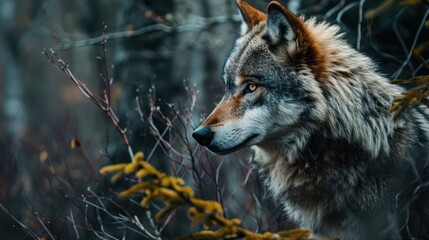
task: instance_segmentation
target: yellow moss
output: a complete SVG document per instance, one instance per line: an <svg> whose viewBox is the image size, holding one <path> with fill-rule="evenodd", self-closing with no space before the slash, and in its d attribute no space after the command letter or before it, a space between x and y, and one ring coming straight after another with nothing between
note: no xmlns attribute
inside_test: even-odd
<svg viewBox="0 0 429 240"><path fill-rule="evenodd" d="M189 236L185 236L177 238L179 240L199 239L210 240L218 239L222 239L220 235L216 232L209 230L204 230L193 234Z"/></svg>
<svg viewBox="0 0 429 240"><path fill-rule="evenodd" d="M201 231L197 233L193 234L193 237L197 239L220 239L219 235L215 232L210 230L205 230Z"/></svg>
<svg viewBox="0 0 429 240"><path fill-rule="evenodd" d="M137 163L143 161L144 155L142 152L137 152L134 156L132 161L133 163Z"/></svg>
<svg viewBox="0 0 429 240"><path fill-rule="evenodd" d="M155 175L159 177L161 177L162 174L150 164L144 161L141 161L140 164L142 167L143 168L150 174Z"/></svg>
<svg viewBox="0 0 429 240"><path fill-rule="evenodd" d="M186 186L182 187L178 187L174 189L179 192L188 197L193 197L194 193L192 188Z"/></svg>
<svg viewBox="0 0 429 240"><path fill-rule="evenodd" d="M180 200L180 197L178 193L172 190L164 188L158 188L155 195L155 192L154 194L155 196L161 198L162 198L167 201L171 202L172 201L176 201Z"/></svg>
<svg viewBox="0 0 429 240"><path fill-rule="evenodd" d="M117 173L111 178L111 182L114 183L115 183L120 180L123 176L124 176L126 175L122 172L118 172L120 173Z"/></svg>
<svg viewBox="0 0 429 240"><path fill-rule="evenodd" d="M148 176L149 173L148 173L146 169L139 169L141 170L137 171L136 176L136 178L140 179L141 178Z"/></svg>
<svg viewBox="0 0 429 240"><path fill-rule="evenodd" d="M193 198L192 197L191 202L192 204L199 207L204 209L205 211L205 212L213 214L216 213L223 213L221 205L217 202L211 201L209 201Z"/></svg>
<svg viewBox="0 0 429 240"><path fill-rule="evenodd" d="M154 197L152 194L148 194L147 196L143 198L140 204L143 206L148 207L150 203Z"/></svg>
<svg viewBox="0 0 429 240"><path fill-rule="evenodd" d="M191 221L191 225L193 226L200 222L205 223L208 217L206 214L200 213L198 213L193 216L195 217L192 217Z"/></svg>
<svg viewBox="0 0 429 240"><path fill-rule="evenodd" d="M283 231L278 233L279 236L282 237L286 237L296 239L307 239L310 237L311 233L311 231L310 230L302 229L291 229L293 230Z"/></svg>
<svg viewBox="0 0 429 240"><path fill-rule="evenodd" d="M130 196L132 194L136 192L143 192L143 191L148 189L152 189L154 184L156 184L156 181L151 181L153 182L144 182L138 183L132 186L128 189L121 192L119 195L122 198L126 198Z"/></svg>
<svg viewBox="0 0 429 240"><path fill-rule="evenodd" d="M117 171L111 181L116 181L127 174L134 173L137 179L141 179L145 177L150 176L154 178L153 180L140 182L133 185L119 194L120 198L126 198L135 193L145 193L140 205L147 206L155 199L159 199L165 202L166 206L155 215L156 220L160 221L173 211L183 207L189 206L188 215L191 219L191 224L201 223L208 227L216 227L217 231L209 230L204 230L179 239L212 239L235 238L240 238L260 240L265 239L289 239L293 240L302 239L308 239L311 232L307 230L299 230L274 233L267 232L262 234L252 232L240 227L240 219L227 219L222 216L223 211L221 205L217 202L204 200L193 197L194 193L193 189L185 185L185 181L183 179L170 176L160 172L150 164L143 160L143 153L139 152L133 157L132 162L128 164L118 164L104 167L99 171L103 174Z"/></svg>
<svg viewBox="0 0 429 240"><path fill-rule="evenodd" d="M178 207L173 205L167 204L169 205L167 205L160 211L155 215L155 220L160 221L164 218L174 210L176 210L174 209Z"/></svg>
<svg viewBox="0 0 429 240"><path fill-rule="evenodd" d="M167 178L163 178L161 182L161 185L167 187L171 187L175 188L179 187L179 186L184 184L184 180L180 178L166 177Z"/></svg>
<svg viewBox="0 0 429 240"><path fill-rule="evenodd" d="M237 225L241 224L241 223L240 219L234 218L235 219L231 219L230 221L232 225Z"/></svg>
<svg viewBox="0 0 429 240"><path fill-rule="evenodd" d="M100 169L100 173L104 175L109 173L111 172L124 170L123 169L128 165L124 163L120 163L122 164L118 164L106 166Z"/></svg>
<svg viewBox="0 0 429 240"><path fill-rule="evenodd" d="M198 214L198 210L194 207L190 207L188 211L188 215L191 219L192 218Z"/></svg>
<svg viewBox="0 0 429 240"><path fill-rule="evenodd" d="M135 172L139 166L139 163L135 162L133 162L129 164L124 168L124 172L127 174L129 174Z"/></svg>

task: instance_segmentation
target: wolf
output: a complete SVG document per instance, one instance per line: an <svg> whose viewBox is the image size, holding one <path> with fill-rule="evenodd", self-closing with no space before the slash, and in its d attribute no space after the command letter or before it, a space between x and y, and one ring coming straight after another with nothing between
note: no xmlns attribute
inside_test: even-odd
<svg viewBox="0 0 429 240"><path fill-rule="evenodd" d="M249 146L253 153L251 162L262 176L267 187L284 208L286 214L301 227L312 229L315 236L348 239L429 239L429 114L428 107L423 105L410 108L403 112L400 118L394 121L390 109L394 96L400 95L403 89L391 83L379 73L373 61L347 44L339 27L313 18L306 19L295 15L279 2L271 1L265 13L256 9L243 0L237 0L237 5L243 20L240 34L224 66L223 82L225 86L225 94L213 111L192 134L197 142L217 154L227 154Z"/></svg>

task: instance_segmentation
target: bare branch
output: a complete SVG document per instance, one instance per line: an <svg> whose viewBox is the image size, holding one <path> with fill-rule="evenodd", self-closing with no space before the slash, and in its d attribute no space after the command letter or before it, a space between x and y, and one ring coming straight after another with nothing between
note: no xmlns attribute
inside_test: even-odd
<svg viewBox="0 0 429 240"><path fill-rule="evenodd" d="M169 33L176 32L180 33L187 32L197 32L206 29L206 28L215 24L222 24L228 22L240 22L241 20L240 15L234 15L230 16L220 16L208 18L202 18L201 20L176 26L171 26L166 24L160 23L155 24L147 26L134 30L130 30L105 34L101 36L69 43L63 44L53 48L57 50L62 50L96 44L100 43L106 40L110 40L117 39L127 38L139 36L149 33L156 32L160 32Z"/></svg>
<svg viewBox="0 0 429 240"><path fill-rule="evenodd" d="M53 65L75 83L84 95L88 98L99 108L104 111L108 118L115 127L121 136L127 148L130 158L132 159L134 155L129 141L125 130L119 126L119 120L111 107L110 96L110 80L108 74L106 58L106 45L107 43L105 38L101 44L103 52L102 56L100 59L102 63L103 67L103 72L101 75L104 85L103 96L101 97L97 95L87 87L85 83L74 75L72 71L69 66L63 59L59 58L55 51L52 48L49 52L45 50L42 53Z"/></svg>
<svg viewBox="0 0 429 240"><path fill-rule="evenodd" d="M413 49L416 47L417 41L424 26L427 18L429 14L429 8L427 8L425 13L422 19L418 29L415 35L412 45L408 54L405 60L398 70L393 74L392 78L395 79L399 77L403 70L410 60L413 54L412 48Z"/></svg>

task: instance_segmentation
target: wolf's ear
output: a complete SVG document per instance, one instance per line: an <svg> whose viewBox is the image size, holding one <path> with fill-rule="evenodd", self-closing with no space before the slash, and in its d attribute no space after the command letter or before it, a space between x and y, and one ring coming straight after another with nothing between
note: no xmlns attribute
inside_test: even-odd
<svg viewBox="0 0 429 240"><path fill-rule="evenodd" d="M267 29L264 38L268 44L273 45L290 42L296 40L301 37L304 37L299 35L303 34L305 29L304 22L298 17L285 7L279 3L274 1L269 4L267 12L268 18L267 25Z"/></svg>
<svg viewBox="0 0 429 240"><path fill-rule="evenodd" d="M276 1L272 1L268 6L267 15L267 30L263 37L272 53L281 59L286 57L294 62L300 62L304 61L310 67L314 74L316 79L320 79L322 75L325 65L325 59L319 44L302 19L295 15L285 7Z"/></svg>
<svg viewBox="0 0 429 240"><path fill-rule="evenodd" d="M250 31L252 28L262 21L266 20L266 14L256 9L243 0L236 0L237 5L243 21L242 20L241 31L241 35L243 35Z"/></svg>

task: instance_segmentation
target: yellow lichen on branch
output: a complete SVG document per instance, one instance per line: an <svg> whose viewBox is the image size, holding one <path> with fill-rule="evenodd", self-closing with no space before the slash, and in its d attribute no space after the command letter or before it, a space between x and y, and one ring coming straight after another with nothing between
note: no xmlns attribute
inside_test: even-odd
<svg viewBox="0 0 429 240"><path fill-rule="evenodd" d="M181 239L235 239L239 238L256 240L269 239L301 240L308 239L311 234L311 230L306 230L298 229L276 233L267 232L265 233L256 233L241 227L239 219L226 219L223 215L223 211L221 206L218 202L202 200L194 197L194 193L193 189L185 185L185 181L180 178L173 177L159 171L143 159L143 155L140 151L134 157L131 163L126 164L124 163L103 167L100 171L101 174L115 173L111 181L116 181L120 178L128 174L132 174L141 181L120 193L120 198L127 198L136 193L143 193L144 196L141 202L142 206L147 206L154 200L161 200L165 203L165 207L155 215L155 220L160 221L175 210L185 207L189 207L188 214L193 224L203 223L208 229L178 238Z"/></svg>

